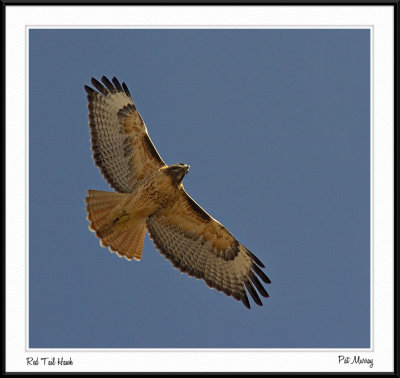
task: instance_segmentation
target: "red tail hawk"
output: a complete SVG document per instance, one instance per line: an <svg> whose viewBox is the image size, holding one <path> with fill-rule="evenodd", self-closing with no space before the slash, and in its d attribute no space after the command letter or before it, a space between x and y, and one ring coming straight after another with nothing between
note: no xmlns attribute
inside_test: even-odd
<svg viewBox="0 0 400 378"><path fill-rule="evenodd" d="M89 227L98 237L102 246L129 260L141 260L144 237L147 230L156 247L180 271L205 281L207 285L239 300L249 309L250 304L246 293L246 289L256 303L263 306L256 290L264 297L269 297L259 278L269 285L270 280L260 268L264 268L263 263L231 235L228 230L199 206L186 192L182 184L182 180L189 170L189 166L185 164L166 165L158 153L149 136L145 124L137 110L126 84L120 82L114 77L111 82L103 75L101 83L92 77L91 83L99 92L85 85L88 102L92 149L94 161L109 184L117 192L108 192L89 190L85 200Z"/></svg>

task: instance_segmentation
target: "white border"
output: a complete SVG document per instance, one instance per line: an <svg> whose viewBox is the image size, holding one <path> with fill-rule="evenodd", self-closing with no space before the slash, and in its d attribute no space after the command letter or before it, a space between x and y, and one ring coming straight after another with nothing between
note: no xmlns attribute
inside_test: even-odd
<svg viewBox="0 0 400 378"><path fill-rule="evenodd" d="M174 6L82 7L6 6L6 310L6 371L52 372L57 371L71 372L112 371L230 371L234 372L249 371L279 372L284 371L389 372L393 371L393 189L393 110L394 102L393 81L393 6L293 6L289 7L247 6L180 7ZM371 130L371 206L371 245L374 252L371 258L371 319L374 325L371 350L261 349L193 349L75 350L29 350L26 346L25 332L27 321L25 295L27 287L25 271L28 230L26 222L29 196L27 191L28 147L28 116L23 110L29 105L26 87L28 71L25 61L27 55L27 31L29 27L142 28L186 27L253 28L330 28L334 27L371 28L371 36L371 121L374 126ZM27 366L25 357L54 357L73 358L73 366ZM338 354L374 359L374 366L338 363ZM109 20L118 20L115 26L108 25Z"/></svg>

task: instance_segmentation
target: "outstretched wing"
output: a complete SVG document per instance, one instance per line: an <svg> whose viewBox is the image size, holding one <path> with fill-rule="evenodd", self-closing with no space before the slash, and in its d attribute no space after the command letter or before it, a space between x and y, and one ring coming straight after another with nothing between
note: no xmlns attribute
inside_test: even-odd
<svg viewBox="0 0 400 378"><path fill-rule="evenodd" d="M216 289L243 302L246 307L250 308L250 304L246 293L246 289L257 304L263 306L256 290L264 297L268 297L268 294L258 278L268 284L270 281L260 268L264 268L262 262L233 237L227 229L202 209L185 191L182 187L178 201L173 201L166 207L149 217L147 221L147 228L151 238L158 249L173 265L181 271L197 278L205 280L208 286Z"/></svg>
<svg viewBox="0 0 400 378"><path fill-rule="evenodd" d="M114 76L111 83L104 75L101 79L102 83L92 78L91 83L99 92L85 85L84 87L87 93L89 113L89 124L91 131L91 141L94 161L111 187L118 192L130 193L137 182L165 164L158 153L149 136L145 124L136 108L133 100L125 83L121 84Z"/></svg>

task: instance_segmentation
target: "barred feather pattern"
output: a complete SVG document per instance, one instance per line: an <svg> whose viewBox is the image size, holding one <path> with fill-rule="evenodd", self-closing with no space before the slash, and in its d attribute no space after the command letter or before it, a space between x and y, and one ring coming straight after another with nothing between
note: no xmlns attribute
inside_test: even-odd
<svg viewBox="0 0 400 378"><path fill-rule="evenodd" d="M257 305L263 305L255 289L256 287L262 296L268 297L268 294L259 280L257 274L266 284L271 282L261 270L246 248L236 240L226 251L220 251L213 247L212 243L194 231L186 231L172 223L170 219L156 213L147 219L147 229L151 238L158 249L172 264L176 268L182 272L199 279L203 279L209 287L223 292L227 295L243 302L246 307L251 308L246 292L246 288Z"/></svg>
<svg viewBox="0 0 400 378"><path fill-rule="evenodd" d="M91 81L96 90L88 86L84 86L87 93L89 116L89 121L93 159L106 180L115 191L123 193L131 193L138 180L143 178L144 172L148 173L165 165L148 136L147 129L137 109L125 83L121 84L114 76L111 83L104 75L101 83L92 77Z"/></svg>

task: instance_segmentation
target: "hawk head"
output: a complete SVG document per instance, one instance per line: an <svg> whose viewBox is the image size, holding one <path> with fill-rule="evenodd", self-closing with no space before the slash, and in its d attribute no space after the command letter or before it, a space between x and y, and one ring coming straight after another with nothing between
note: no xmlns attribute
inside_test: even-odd
<svg viewBox="0 0 400 378"><path fill-rule="evenodd" d="M169 175L171 177L173 184L177 186L180 185L185 175L188 173L190 166L186 164L180 163L169 166L165 169L165 173Z"/></svg>

